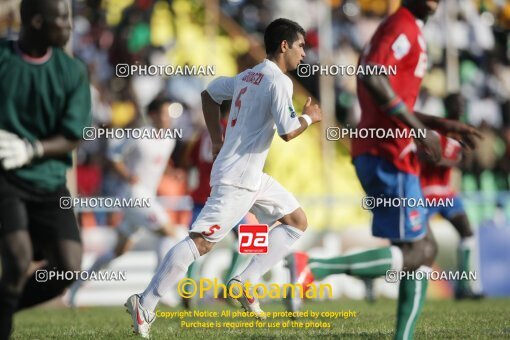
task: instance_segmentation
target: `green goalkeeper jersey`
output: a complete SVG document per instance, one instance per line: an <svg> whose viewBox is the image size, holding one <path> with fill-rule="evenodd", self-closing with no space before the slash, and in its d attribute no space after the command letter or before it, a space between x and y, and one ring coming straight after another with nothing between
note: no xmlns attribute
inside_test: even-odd
<svg viewBox="0 0 510 340"><path fill-rule="evenodd" d="M16 42L12 41L0 40L0 129L6 130L30 141L47 139L59 135L63 136L70 140L77 140L82 138L83 128L91 123L91 108L90 91L86 68L84 64L66 54L61 48L51 48L44 58L32 58L21 53ZM72 157L70 153L56 157L44 157L22 167L8 172L13 176L38 190L45 191L53 191L65 185L66 181L66 169L72 165Z"/></svg>

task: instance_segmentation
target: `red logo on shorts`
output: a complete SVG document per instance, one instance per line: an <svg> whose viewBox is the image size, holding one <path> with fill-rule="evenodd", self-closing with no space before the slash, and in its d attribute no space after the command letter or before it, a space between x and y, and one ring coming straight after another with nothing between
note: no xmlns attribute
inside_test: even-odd
<svg viewBox="0 0 510 340"><path fill-rule="evenodd" d="M239 227L239 253L260 254L264 254L268 252L268 225L262 224L241 224Z"/></svg>
<svg viewBox="0 0 510 340"><path fill-rule="evenodd" d="M203 235L208 237L214 234L216 230L219 230L220 228L220 226L218 225L214 225L209 228L209 232L202 232L202 236Z"/></svg>

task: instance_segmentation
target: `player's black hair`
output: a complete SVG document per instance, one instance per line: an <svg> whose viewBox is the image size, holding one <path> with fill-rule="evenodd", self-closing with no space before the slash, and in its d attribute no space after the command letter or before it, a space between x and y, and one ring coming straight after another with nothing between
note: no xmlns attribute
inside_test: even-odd
<svg viewBox="0 0 510 340"><path fill-rule="evenodd" d="M35 15L40 14L45 18L47 14L47 8L51 2L61 1L59 0L22 0L20 6L20 14L21 20L23 24L28 24Z"/></svg>
<svg viewBox="0 0 510 340"><path fill-rule="evenodd" d="M172 102L167 98L163 97L158 97L156 98L150 102L147 108L147 112L148 114L152 113L156 113L160 111L161 108L164 104Z"/></svg>
<svg viewBox="0 0 510 340"><path fill-rule="evenodd" d="M297 23L288 19L280 18L270 23L266 29L264 35L264 40L266 52L267 55L271 55L277 51L282 41L286 40L290 47L298 38L298 32L305 36L305 30Z"/></svg>

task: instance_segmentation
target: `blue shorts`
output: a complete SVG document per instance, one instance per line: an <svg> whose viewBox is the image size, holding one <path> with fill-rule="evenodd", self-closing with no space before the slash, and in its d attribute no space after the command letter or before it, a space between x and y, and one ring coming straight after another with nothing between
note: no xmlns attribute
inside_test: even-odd
<svg viewBox="0 0 510 340"><path fill-rule="evenodd" d="M464 206L461 198L457 194L451 198L453 198L453 206L439 206L429 207L428 210L427 219L429 219L436 214L440 214L444 219L450 220L456 216L463 214L465 214Z"/></svg>
<svg viewBox="0 0 510 340"><path fill-rule="evenodd" d="M398 198L404 198L424 199L421 189L419 178L415 175L400 171L394 165L382 158L375 156L365 154L356 157L353 161L357 175L365 192L369 196L376 198L380 197L385 199ZM372 229L373 236L385 238L394 241L414 241L423 238L427 232L427 209L421 206L415 207L406 207L401 204L400 206L376 206L371 210L373 214Z"/></svg>

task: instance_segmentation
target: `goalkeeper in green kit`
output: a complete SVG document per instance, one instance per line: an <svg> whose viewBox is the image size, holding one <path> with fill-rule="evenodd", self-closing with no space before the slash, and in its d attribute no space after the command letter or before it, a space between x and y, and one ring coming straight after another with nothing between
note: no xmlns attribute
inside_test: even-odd
<svg viewBox="0 0 510 340"><path fill-rule="evenodd" d="M65 53L62 48L68 40L71 32L68 1L62 0L22 0L20 10L22 24L19 41L0 40L0 251L2 274L0 280L0 339L8 339L12 329L13 313L57 297L72 282L63 278L63 272L80 270L82 250L79 229L72 209L60 209L60 197L70 196L66 186L66 170L72 166L71 152L77 145L82 136L83 128L90 124L90 90L85 66ZM46 267L27 278L30 261L46 259ZM60 280L51 277L50 270L59 273Z"/></svg>

